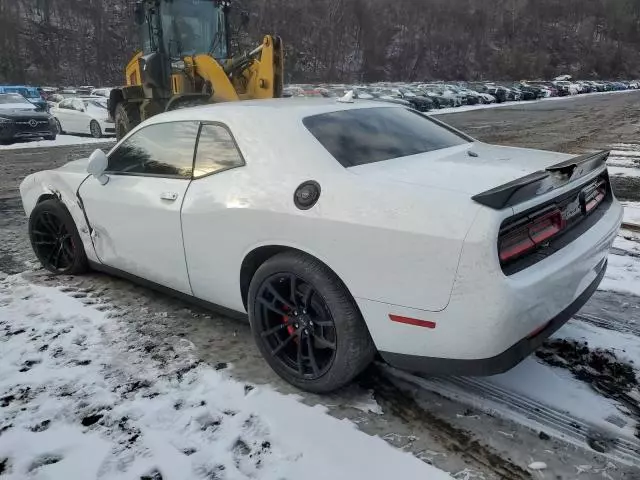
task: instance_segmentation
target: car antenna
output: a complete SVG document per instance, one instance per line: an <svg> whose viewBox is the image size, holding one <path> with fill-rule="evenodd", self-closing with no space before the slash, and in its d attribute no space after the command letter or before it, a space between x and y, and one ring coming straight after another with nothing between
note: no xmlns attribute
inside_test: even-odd
<svg viewBox="0 0 640 480"><path fill-rule="evenodd" d="M344 103L354 103L354 90L350 90L342 97L338 98L337 102Z"/></svg>

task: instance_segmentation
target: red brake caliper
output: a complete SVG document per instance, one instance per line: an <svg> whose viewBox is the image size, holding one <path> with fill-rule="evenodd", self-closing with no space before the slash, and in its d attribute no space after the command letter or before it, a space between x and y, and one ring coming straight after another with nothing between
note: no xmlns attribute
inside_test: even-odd
<svg viewBox="0 0 640 480"><path fill-rule="evenodd" d="M295 329L293 325L287 325L286 329L288 330L289 335L293 335L295 331ZM289 322L290 318L289 316L283 316L282 318L282 322L283 324L287 324ZM288 311L288 307L284 306L283 306L283 310Z"/></svg>

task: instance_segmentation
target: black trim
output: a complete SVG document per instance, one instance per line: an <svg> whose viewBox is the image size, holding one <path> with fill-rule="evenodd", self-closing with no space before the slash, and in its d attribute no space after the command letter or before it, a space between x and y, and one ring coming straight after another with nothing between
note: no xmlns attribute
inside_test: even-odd
<svg viewBox="0 0 640 480"><path fill-rule="evenodd" d="M578 215L569 220L565 229L534 250L516 259L500 265L505 275L510 276L523 270L554 254L578 238L596 224L609 210L613 201L613 195L606 171L600 178L605 181L607 190L605 199L591 212ZM567 203L577 199L582 191L589 186L594 180L580 185L568 192L546 203L532 208L516 216L506 219L501 226L501 231L527 218L531 214L543 210L547 207L559 207L564 213Z"/></svg>
<svg viewBox="0 0 640 480"><path fill-rule="evenodd" d="M93 270L128 280L139 285L161 293L198 306L205 309L239 320L248 321L248 314L236 311L195 297L159 284L118 269L99 263L93 261L89 261L89 265Z"/></svg>
<svg viewBox="0 0 640 480"><path fill-rule="evenodd" d="M392 366L416 373L434 375L462 375L485 376L503 373L514 367L535 350L549 337L564 325L590 298L597 289L605 274L607 266L606 258L596 267L601 269L596 278L575 301L553 318L543 330L534 337L530 338L524 338L502 353L491 358L468 360L451 359L417 356L386 352L379 352L383 359Z"/></svg>
<svg viewBox="0 0 640 480"><path fill-rule="evenodd" d="M538 171L531 174L473 196L473 200L481 204L497 210L523 203L535 197L564 186L580 178L604 165L609 155L610 151L602 151L597 153L578 156L549 167L542 171Z"/></svg>

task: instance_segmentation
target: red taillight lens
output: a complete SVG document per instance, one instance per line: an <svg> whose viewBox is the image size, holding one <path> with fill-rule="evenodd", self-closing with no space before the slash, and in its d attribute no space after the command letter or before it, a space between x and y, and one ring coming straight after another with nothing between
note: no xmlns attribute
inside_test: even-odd
<svg viewBox="0 0 640 480"><path fill-rule="evenodd" d="M531 217L514 229L510 229L500 236L499 243L499 257L502 264L518 257L537 247L557 234L565 227L565 222L560 209L554 208L537 216Z"/></svg>
<svg viewBox="0 0 640 480"><path fill-rule="evenodd" d="M585 207L585 213L589 213L595 209L606 197L606 182L602 180L590 191L585 193L584 203Z"/></svg>

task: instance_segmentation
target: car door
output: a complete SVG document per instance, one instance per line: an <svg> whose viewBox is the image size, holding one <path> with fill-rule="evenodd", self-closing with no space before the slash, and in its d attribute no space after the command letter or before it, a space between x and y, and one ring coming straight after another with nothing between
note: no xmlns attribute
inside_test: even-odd
<svg viewBox="0 0 640 480"><path fill-rule="evenodd" d="M63 131L68 132L72 132L72 124L70 120L71 102L73 101L70 99L65 99L60 102L57 106L53 112L54 115L59 121Z"/></svg>
<svg viewBox="0 0 640 480"><path fill-rule="evenodd" d="M182 209L182 226L185 252L193 295L201 299L235 310L243 309L237 282L239 271L236 257L229 254L234 248L227 248L235 243L236 235L241 235L242 223L237 223L243 215L237 211L243 208L237 200L238 196L242 196L241 187L241 179L246 175L244 159L229 129L220 123L203 123L197 144L197 151L195 157L193 179Z"/></svg>
<svg viewBox="0 0 640 480"><path fill-rule="evenodd" d="M194 150L199 126L198 122L183 121L148 125L134 132L118 145L108 156L107 182L104 186L94 177L89 178L80 186L79 193L92 232L93 244L99 260L105 265L184 293L192 294L185 259L180 214L183 200L192 179Z"/></svg>
<svg viewBox="0 0 640 480"><path fill-rule="evenodd" d="M69 115L72 122L73 131L79 133L89 133L89 116L85 113L86 109L86 106L83 100L77 99L73 99L71 104L72 108L69 112Z"/></svg>

